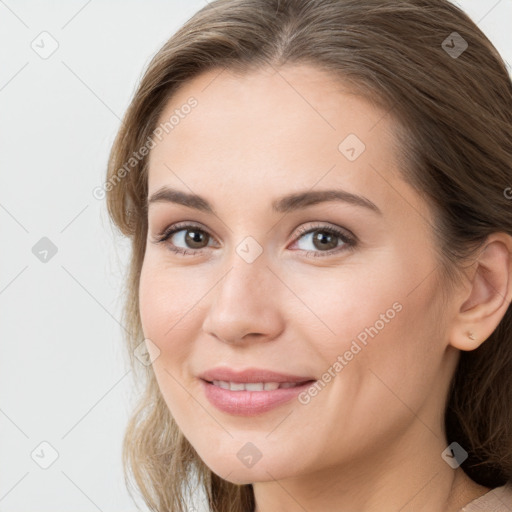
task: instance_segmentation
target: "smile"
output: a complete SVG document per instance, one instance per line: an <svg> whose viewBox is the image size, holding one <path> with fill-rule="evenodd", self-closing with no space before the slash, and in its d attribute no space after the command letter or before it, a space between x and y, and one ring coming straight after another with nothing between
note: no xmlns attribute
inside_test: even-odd
<svg viewBox="0 0 512 512"><path fill-rule="evenodd" d="M219 387L233 391L272 391L278 389L282 389L294 387L301 385L303 383L281 382L283 383L275 382L242 383L214 380L212 384Z"/></svg>
<svg viewBox="0 0 512 512"><path fill-rule="evenodd" d="M201 384L206 397L211 404L221 411L231 415L242 416L253 416L264 413L289 402L316 381L312 380L303 383L281 382L240 383L225 381L208 381L200 379Z"/></svg>

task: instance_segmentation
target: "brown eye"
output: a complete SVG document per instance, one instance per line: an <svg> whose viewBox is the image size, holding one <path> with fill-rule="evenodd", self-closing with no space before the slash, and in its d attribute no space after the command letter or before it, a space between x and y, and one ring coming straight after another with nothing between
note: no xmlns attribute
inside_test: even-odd
<svg viewBox="0 0 512 512"><path fill-rule="evenodd" d="M328 250L336 248L338 245L338 236L330 233L326 231L316 230L312 238L313 244L317 249L322 250Z"/></svg>
<svg viewBox="0 0 512 512"><path fill-rule="evenodd" d="M323 225L318 225L308 228L303 228L299 229L299 236L296 237L294 244L301 250L305 252L307 256L328 256L336 254L346 250L354 249L356 245L356 238L348 232L343 231L339 228Z"/></svg>
<svg viewBox="0 0 512 512"><path fill-rule="evenodd" d="M155 239L154 243L163 243L173 252L179 254L188 256L201 253L209 244L213 237L203 229L192 224L180 224L169 227Z"/></svg>
<svg viewBox="0 0 512 512"><path fill-rule="evenodd" d="M201 249L208 245L208 241L211 237L206 233L199 229L193 228L195 229L184 229L180 230L186 232L185 239L185 244L191 249ZM202 245L206 241L206 245Z"/></svg>

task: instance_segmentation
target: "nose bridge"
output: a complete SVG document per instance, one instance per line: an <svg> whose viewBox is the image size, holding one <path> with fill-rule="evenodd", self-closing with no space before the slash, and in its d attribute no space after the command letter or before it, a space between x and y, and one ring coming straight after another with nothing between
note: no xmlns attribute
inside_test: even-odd
<svg viewBox="0 0 512 512"><path fill-rule="evenodd" d="M273 277L267 266L269 262L268 253L264 248L254 237L250 236L240 237L241 241L233 247L227 259L228 272L219 284L220 289L219 292L223 298L232 298L243 303L244 301L252 298L257 299L259 295L263 290L264 283L271 284L266 282ZM257 306L257 302L255 299L253 306ZM248 296L249 293L253 293L254 297Z"/></svg>
<svg viewBox="0 0 512 512"><path fill-rule="evenodd" d="M257 334L259 338L274 338L282 328L282 321L278 300L278 293L274 289L276 278L267 266L268 261L263 252L257 253L257 247L252 240L244 240L236 247L228 263L229 267L212 291L212 299L202 328L208 333L224 341L233 342L241 340L248 334Z"/></svg>

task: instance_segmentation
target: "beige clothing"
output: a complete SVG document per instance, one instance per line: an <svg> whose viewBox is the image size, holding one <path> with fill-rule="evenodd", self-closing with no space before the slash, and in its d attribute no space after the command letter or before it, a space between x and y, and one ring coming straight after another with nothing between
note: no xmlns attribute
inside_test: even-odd
<svg viewBox="0 0 512 512"><path fill-rule="evenodd" d="M508 482L506 485L493 489L482 496L472 501L460 510L459 512L512 512L512 482Z"/></svg>

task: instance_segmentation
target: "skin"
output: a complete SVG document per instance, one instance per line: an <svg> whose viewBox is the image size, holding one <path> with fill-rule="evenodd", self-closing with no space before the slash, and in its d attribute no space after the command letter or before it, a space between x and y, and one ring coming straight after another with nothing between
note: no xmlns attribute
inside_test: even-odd
<svg viewBox="0 0 512 512"><path fill-rule="evenodd" d="M214 206L217 216L167 201L149 205L147 246L140 279L140 309L144 335L153 342L153 368L164 399L179 427L208 467L220 477L238 484L253 483L258 512L343 510L347 511L453 512L490 490L471 481L460 468L452 469L440 456L447 446L442 417L448 386L462 350L473 350L494 331L511 301L511 237L498 233L490 237L481 257L469 267L467 281L443 303L428 203L399 177L393 118L375 105L350 92L324 72L304 65L259 70L240 75L224 70L211 70L186 83L173 97L160 118L164 121L192 95L199 104L151 150L148 180L149 197L164 185L203 196ZM197 376L207 369L224 364L235 368L262 367L320 379L363 329L372 325L397 302L403 307L306 406L294 400L256 417L246 418L220 412L207 401ZM349 203L329 201L285 214L272 212L271 201L285 194L301 190L341 189L366 197L378 206L382 215ZM347 229L359 240L353 250L346 250L343 241L335 237L331 254L297 229L321 226ZM183 230L162 244L154 241L169 225L184 221L196 223L204 231L202 245L186 245ZM337 148L348 134L356 134L367 148L355 161L349 161ZM264 252L250 264L237 254L236 246L249 235L257 240ZM236 456L247 442L253 443L263 456L249 469ZM171 252L172 243L193 252L192 256ZM475 332L475 341L467 337L467 330Z"/></svg>

